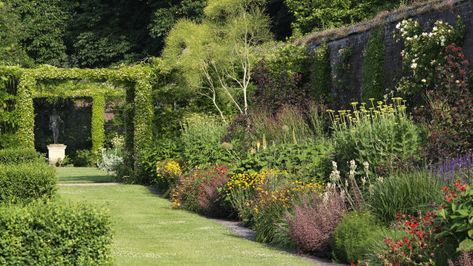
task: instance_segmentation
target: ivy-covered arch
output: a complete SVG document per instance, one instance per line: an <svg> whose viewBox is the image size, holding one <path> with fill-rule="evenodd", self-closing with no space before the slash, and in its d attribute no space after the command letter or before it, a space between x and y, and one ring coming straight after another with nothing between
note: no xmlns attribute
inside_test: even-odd
<svg viewBox="0 0 473 266"><path fill-rule="evenodd" d="M82 69L72 68L68 69L49 66L43 66L32 69L25 69L17 67L0 67L0 75L7 75L15 77L18 81L15 109L18 124L16 134L19 146L34 148L34 112L33 99L37 97L59 95L66 97L81 96L89 96L93 97L92 118L92 126L93 150L98 150L104 141L103 131L98 129L103 127L103 114L105 106L105 94L114 93L114 87L107 88L107 86L90 87L86 89L70 91L66 90L50 91L41 91L37 89L39 84L50 81L62 82L67 81L80 81L117 84L126 87L125 130L125 163L133 172L135 180L139 182L143 172L143 167L140 163L143 151L152 138L151 122L153 118L153 109L151 96L154 73L153 68L141 65L112 69Z"/></svg>

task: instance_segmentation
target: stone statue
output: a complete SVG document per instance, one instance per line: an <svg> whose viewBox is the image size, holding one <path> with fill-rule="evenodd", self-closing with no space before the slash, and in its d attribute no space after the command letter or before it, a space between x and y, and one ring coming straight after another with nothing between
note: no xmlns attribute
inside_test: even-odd
<svg viewBox="0 0 473 266"><path fill-rule="evenodd" d="M54 107L52 115L50 116L50 120L49 127L53 134L53 138L54 144L56 144L58 143L59 131L60 124L64 122L63 121L57 113L56 109Z"/></svg>

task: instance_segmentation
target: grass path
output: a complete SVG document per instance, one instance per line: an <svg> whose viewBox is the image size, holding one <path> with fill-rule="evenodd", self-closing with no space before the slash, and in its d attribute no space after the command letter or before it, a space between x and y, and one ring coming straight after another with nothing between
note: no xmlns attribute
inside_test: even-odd
<svg viewBox="0 0 473 266"><path fill-rule="evenodd" d="M121 185L107 186L60 186L60 194L64 200L83 201L108 208L113 221L114 233L114 241L112 251L116 265L273 265L312 265L309 261L263 245L234 236L229 230L216 222L185 211L171 209L168 201L157 196L146 187L137 185ZM61 183L79 183L112 181L110 177L95 169L89 168L63 168L58 170L58 177Z"/></svg>

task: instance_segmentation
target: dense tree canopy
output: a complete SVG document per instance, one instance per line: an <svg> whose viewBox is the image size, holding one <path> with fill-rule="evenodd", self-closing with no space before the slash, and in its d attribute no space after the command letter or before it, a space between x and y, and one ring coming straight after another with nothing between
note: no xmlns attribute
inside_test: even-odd
<svg viewBox="0 0 473 266"><path fill-rule="evenodd" d="M159 56L164 46L164 40L173 26L181 19L187 19L194 22L201 23L204 16L204 9L207 4L207 0L140 0L134 1L120 0L116 1L106 0L4 0L0 6L0 45L2 53L0 60L4 64L16 64L27 66L34 64L48 64L61 67L105 67L122 63L129 63L142 60L151 56ZM273 32L278 39L283 39L290 35L291 16L288 12L283 0L271 0L266 2L265 11L273 18L271 23ZM227 1L220 1L224 6Z"/></svg>

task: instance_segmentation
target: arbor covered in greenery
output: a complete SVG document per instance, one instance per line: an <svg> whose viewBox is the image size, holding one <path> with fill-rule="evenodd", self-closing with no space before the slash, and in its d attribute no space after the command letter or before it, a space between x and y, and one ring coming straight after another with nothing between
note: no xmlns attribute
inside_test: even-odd
<svg viewBox="0 0 473 266"><path fill-rule="evenodd" d="M126 112L127 122L125 136L125 165L134 170L135 179L139 177L142 170L140 160L144 147L148 146L152 137L151 122L153 118L153 110L151 100L152 82L154 75L152 69L146 66L138 65L116 69L64 69L47 66L31 69L26 69L15 67L1 67L0 72L1 76L14 78L18 81L16 93L13 97L14 102L12 111L16 119L16 127L15 138L18 147L34 148L34 116L33 97L51 95L51 93L36 90L39 84L50 81L63 82L70 80L104 82L126 87L127 108ZM104 96L109 88L98 87L97 89L67 91L59 93L64 97L79 96L93 96L94 100L92 119L92 127L93 149L98 150L104 142L103 129Z"/></svg>

